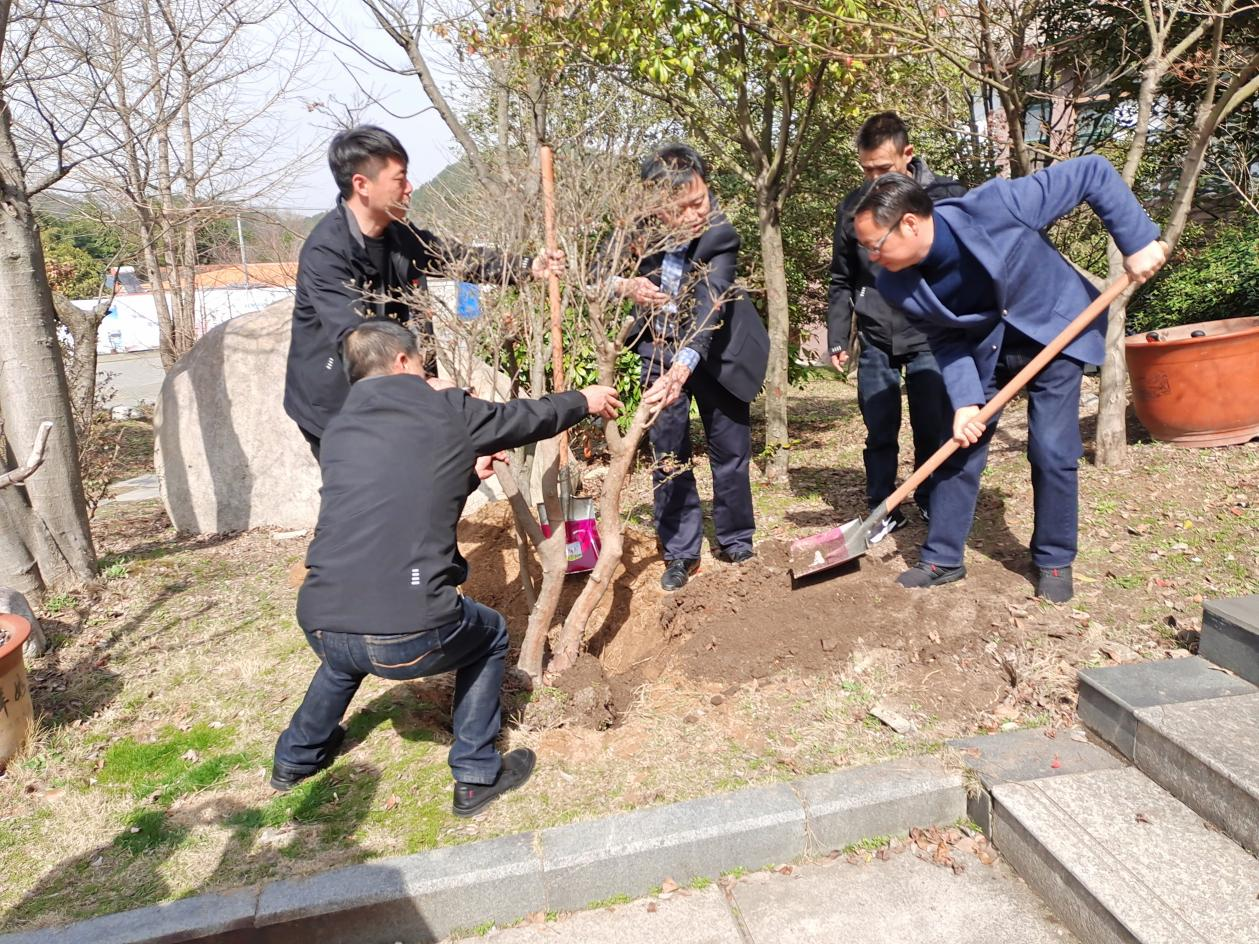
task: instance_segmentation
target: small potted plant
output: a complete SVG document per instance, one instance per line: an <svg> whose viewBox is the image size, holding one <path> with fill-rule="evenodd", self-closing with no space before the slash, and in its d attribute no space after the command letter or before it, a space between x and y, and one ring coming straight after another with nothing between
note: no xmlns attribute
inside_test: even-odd
<svg viewBox="0 0 1259 944"><path fill-rule="evenodd" d="M33 710L22 649L32 633L32 621L16 613L0 613L0 770L4 769L8 762L25 744L33 725ZM35 443L27 463L22 467L0 475L0 488L20 483L34 473L42 463L47 440L52 427L51 422L43 422L38 430ZM5 599L20 600L22 607L26 609L25 601L20 594L10 593Z"/></svg>
<svg viewBox="0 0 1259 944"><path fill-rule="evenodd" d="M22 747L28 738L33 722L33 710L22 649L30 632L30 623L23 617L13 614L0 614L0 771Z"/></svg>

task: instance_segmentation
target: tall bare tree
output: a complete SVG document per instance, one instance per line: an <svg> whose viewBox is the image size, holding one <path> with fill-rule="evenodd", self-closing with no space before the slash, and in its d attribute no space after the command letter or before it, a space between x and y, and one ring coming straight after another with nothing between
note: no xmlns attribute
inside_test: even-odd
<svg viewBox="0 0 1259 944"><path fill-rule="evenodd" d="M38 95L46 83L60 81L58 73L36 72L35 52L46 40L47 4L16 9L12 0L0 0L0 211L0 327L0 407L7 466L29 453L44 421L54 424L46 446L44 471L18 487L0 490L0 582L25 593L78 583L94 576L96 564L77 461L78 451L67 383L56 337L52 298L46 276L44 258L29 198L66 176L76 163L71 148L94 101L89 98L65 113L53 114Z"/></svg>
<svg viewBox="0 0 1259 944"><path fill-rule="evenodd" d="M54 20L63 56L74 63L61 94L63 98L95 97L102 103L89 117L87 129L95 154L82 164L79 183L111 198L106 203L124 211L112 223L134 232L159 319L161 357L167 369L190 348L199 333L196 315L195 272L204 231L255 202L274 202L276 190L297 165L310 161L280 146L274 109L290 93L299 67L283 63L302 60L302 32L290 30L279 40L281 0L105 0L100 4L61 12Z"/></svg>

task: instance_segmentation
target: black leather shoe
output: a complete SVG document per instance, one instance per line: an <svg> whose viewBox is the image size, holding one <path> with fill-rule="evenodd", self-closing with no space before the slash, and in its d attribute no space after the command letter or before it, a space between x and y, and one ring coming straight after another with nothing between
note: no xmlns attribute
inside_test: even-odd
<svg viewBox="0 0 1259 944"><path fill-rule="evenodd" d="M501 769L493 784L470 784L457 781L454 786L452 812L461 818L474 816L500 795L524 784L530 778L536 763L536 755L531 749L521 748L503 755Z"/></svg>
<svg viewBox="0 0 1259 944"><path fill-rule="evenodd" d="M744 547L729 551L723 550L723 556L726 561L733 564L740 564L748 561L755 557L755 550L750 547Z"/></svg>
<svg viewBox="0 0 1259 944"><path fill-rule="evenodd" d="M661 587L667 591L675 591L685 586L690 576L699 570L699 561L694 559L676 559L668 562L661 580Z"/></svg>
<svg viewBox="0 0 1259 944"><path fill-rule="evenodd" d="M1053 603L1065 603L1073 598L1073 582L1071 566L1059 568L1040 568L1036 595Z"/></svg>
<svg viewBox="0 0 1259 944"><path fill-rule="evenodd" d="M343 727L338 726L334 731L327 744L325 756L315 769L307 772L297 772L279 765L274 765L270 784L273 789L280 792L286 792L292 789L302 781L319 773L331 765L339 754L346 732Z"/></svg>
<svg viewBox="0 0 1259 944"><path fill-rule="evenodd" d="M929 588L957 581L965 577L966 571L964 565L953 568L943 567L933 564L921 562L903 573L897 578L897 583L904 587L914 589Z"/></svg>

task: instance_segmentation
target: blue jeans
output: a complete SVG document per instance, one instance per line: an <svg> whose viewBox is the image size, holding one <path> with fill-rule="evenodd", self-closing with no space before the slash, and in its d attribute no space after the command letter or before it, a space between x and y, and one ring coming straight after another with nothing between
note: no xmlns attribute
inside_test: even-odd
<svg viewBox="0 0 1259 944"><path fill-rule="evenodd" d="M1069 567L1076 557L1078 541L1078 461L1083 453L1078 414L1083 364L1060 353L1028 384L1028 454L1033 488L1034 524L1030 554L1036 567L1045 569ZM921 561L946 567L962 565L964 546L973 523L981 473L985 467L989 444L1001 414L990 421L978 443L955 452L937 472L927 539L921 549ZM1040 351L1043 346L1007 325L995 375L985 384L987 400L994 396L998 385L1006 383Z"/></svg>
<svg viewBox="0 0 1259 944"><path fill-rule="evenodd" d="M321 661L303 701L275 746L274 770L298 778L320 769L335 731L365 676L372 675L394 680L407 680L456 671L453 713L453 741L448 760L456 781L477 784L492 784L500 771L501 757L494 746L501 727L500 693L509 641L505 619L497 612L464 596L462 619L440 628L399 635L375 635L308 630L306 639Z"/></svg>
<svg viewBox="0 0 1259 944"><path fill-rule="evenodd" d="M867 505L873 509L895 490L898 464L898 440L901 423L902 375L903 370L914 449L914 467L921 466L943 443L951 430L951 413L947 394L937 362L930 350L891 356L864 337L858 360L857 387L859 407L868 432L863 457L866 475ZM934 475L917 488L914 497L917 505L930 511L930 497L936 481Z"/></svg>

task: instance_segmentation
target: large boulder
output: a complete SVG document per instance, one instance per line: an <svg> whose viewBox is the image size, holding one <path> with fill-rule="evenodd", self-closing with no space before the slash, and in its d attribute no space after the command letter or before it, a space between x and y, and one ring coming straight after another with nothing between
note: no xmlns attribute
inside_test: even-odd
<svg viewBox="0 0 1259 944"><path fill-rule="evenodd" d="M282 404L291 328L292 301L284 301L220 324L205 334L168 374L159 395L155 416L155 463L163 502L175 528L185 533L215 533L265 527L296 529L313 528L318 514L320 474L309 447ZM501 496L501 491L484 485L469 498L465 515ZM487 376L478 379L488 387L492 381L483 365Z"/></svg>
<svg viewBox="0 0 1259 944"><path fill-rule="evenodd" d="M220 324L205 334L167 375L158 398L155 416L155 463L163 502L173 524L181 532L214 533L270 526L293 529L313 527L318 513L319 468L298 428L284 412L282 402L291 329L292 301L284 301Z"/></svg>

